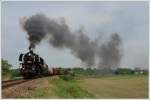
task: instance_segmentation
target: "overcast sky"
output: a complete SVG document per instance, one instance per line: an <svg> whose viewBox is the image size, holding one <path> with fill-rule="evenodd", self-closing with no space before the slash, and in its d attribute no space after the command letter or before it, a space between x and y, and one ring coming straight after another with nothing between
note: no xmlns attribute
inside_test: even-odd
<svg viewBox="0 0 150 100"><path fill-rule="evenodd" d="M105 36L108 36L113 33L118 33L121 37L123 41L123 57L120 66L124 67L137 67L148 68L148 2L90 2L32 2L34 1L26 2L21 2L15 1L17 2L2 2L2 32L1 36L2 40L2 58L8 60L14 67L19 65L18 57L21 52L26 53L29 45L26 34L21 27L20 23L20 19L26 16L30 16L34 14L42 12L49 17L56 18L64 17L68 25L72 31L76 31L81 27L83 27L88 36L92 39L94 39L98 36L102 34ZM72 55L68 49L64 49L60 50L52 47L46 42L44 41L36 47L35 52L44 58L49 66L55 66L70 67L81 66L81 61Z"/></svg>

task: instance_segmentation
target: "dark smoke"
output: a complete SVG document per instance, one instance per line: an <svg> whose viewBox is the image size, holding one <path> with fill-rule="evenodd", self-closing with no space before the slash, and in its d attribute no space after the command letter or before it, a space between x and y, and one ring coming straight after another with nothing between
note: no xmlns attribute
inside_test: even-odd
<svg viewBox="0 0 150 100"><path fill-rule="evenodd" d="M38 14L38 15L31 16L31 17L25 20L24 21L22 24L24 29L26 30L29 37L28 38L28 39L30 43L30 44L29 48L35 48L35 46L41 42L41 41L46 35L49 31L48 30L49 23L47 22L49 19L43 15L42 14Z"/></svg>
<svg viewBox="0 0 150 100"><path fill-rule="evenodd" d="M71 31L66 23L64 19L59 20L56 20L49 18L42 14L36 14L24 20L22 24L23 28L27 33L28 35L28 39L30 43L29 49L30 48L35 48L35 46L39 44L45 37L48 37L49 39L49 43L53 46L57 48L67 48L71 50L71 53L77 57L89 67L94 66L103 67L107 67L112 68L110 67L118 66L120 62L121 58L121 40L119 35L117 34L113 34L108 42L105 42L99 46L97 40L93 41L81 30L75 33L71 32ZM96 64L95 60L96 55L99 59L99 64Z"/></svg>
<svg viewBox="0 0 150 100"><path fill-rule="evenodd" d="M109 41L108 42L104 42L99 48L98 51L98 55L100 59L99 65L101 69L105 68L109 69L111 66L111 68L115 68L115 67L119 66L121 60L122 54L121 48L122 49L120 44L121 44L122 41L121 40L118 34L114 33L116 34L112 34Z"/></svg>

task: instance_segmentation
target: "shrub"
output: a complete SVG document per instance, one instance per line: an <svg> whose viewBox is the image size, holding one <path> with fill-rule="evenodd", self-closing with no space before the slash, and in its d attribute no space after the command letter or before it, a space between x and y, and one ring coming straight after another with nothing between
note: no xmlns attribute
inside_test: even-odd
<svg viewBox="0 0 150 100"><path fill-rule="evenodd" d="M115 74L133 74L134 72L134 71L128 68L118 68L115 72Z"/></svg>
<svg viewBox="0 0 150 100"><path fill-rule="evenodd" d="M20 77L21 76L20 71L20 69L12 69L11 72L13 77Z"/></svg>
<svg viewBox="0 0 150 100"><path fill-rule="evenodd" d="M65 74L67 75L61 75L60 78L66 81L73 80L74 80L74 75L70 74Z"/></svg>
<svg viewBox="0 0 150 100"><path fill-rule="evenodd" d="M2 69L2 78L5 79L10 79L12 76L10 68L13 66L7 62L9 61L3 59L1 60L2 66L1 65Z"/></svg>

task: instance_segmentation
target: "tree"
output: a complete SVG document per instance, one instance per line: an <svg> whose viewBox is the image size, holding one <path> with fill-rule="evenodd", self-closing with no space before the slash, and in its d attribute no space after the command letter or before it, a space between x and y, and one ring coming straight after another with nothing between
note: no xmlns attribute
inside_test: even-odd
<svg viewBox="0 0 150 100"><path fill-rule="evenodd" d="M117 70L116 68L115 74L133 74L135 72L129 68L118 68Z"/></svg>
<svg viewBox="0 0 150 100"><path fill-rule="evenodd" d="M10 68L12 67L11 63L10 65L7 60L2 59L1 61L2 65L2 75L5 75L10 74L11 70L10 72Z"/></svg>

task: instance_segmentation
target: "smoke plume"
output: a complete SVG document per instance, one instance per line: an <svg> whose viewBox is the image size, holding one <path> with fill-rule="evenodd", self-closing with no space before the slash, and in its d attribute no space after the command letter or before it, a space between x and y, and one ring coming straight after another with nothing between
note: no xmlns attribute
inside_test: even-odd
<svg viewBox="0 0 150 100"><path fill-rule="evenodd" d="M121 40L118 34L116 33L114 34L112 34L109 40L110 41L105 42L99 47L98 51L98 55L100 59L100 60L99 64L100 68L104 69L102 68L106 68L108 69L109 67L114 68L118 66L119 66L121 59L122 55L122 51L121 48L122 50L120 43L121 45Z"/></svg>
<svg viewBox="0 0 150 100"><path fill-rule="evenodd" d="M103 67L109 67L111 68L115 66L118 66L120 62L122 56L121 51L121 40L119 35L117 34L112 34L112 35L109 40L100 45L99 46L97 40L93 41L82 31L84 30L79 30L79 31L75 33L71 32L71 31L65 21L65 19L57 20L49 18L42 14L35 14L23 20L22 25L23 29L27 32L29 43L30 41L29 49L31 48L35 48L42 40L48 37L49 44L57 48L66 48L70 49L72 54L78 58L88 66L88 67L97 66L102 68ZM96 57L99 58L99 62L97 65L96 62Z"/></svg>

